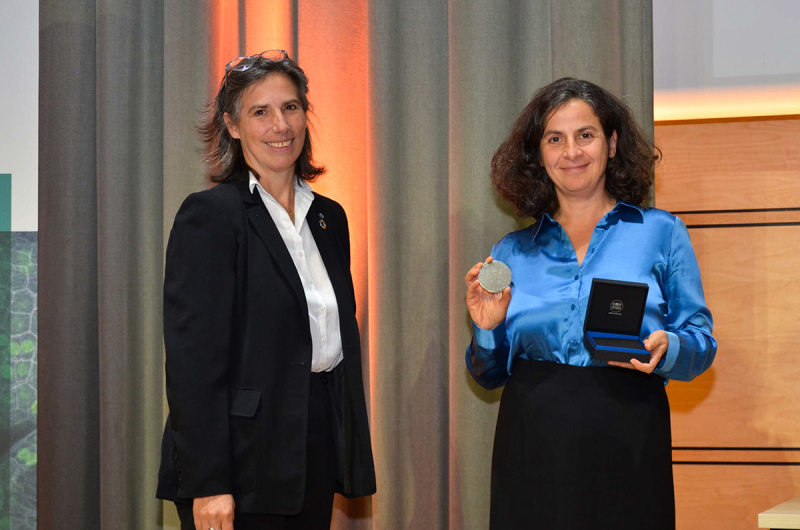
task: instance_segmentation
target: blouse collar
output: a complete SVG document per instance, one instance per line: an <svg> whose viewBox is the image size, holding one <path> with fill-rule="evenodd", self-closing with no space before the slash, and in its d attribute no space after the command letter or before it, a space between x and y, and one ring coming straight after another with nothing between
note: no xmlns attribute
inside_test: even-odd
<svg viewBox="0 0 800 530"><path fill-rule="evenodd" d="M643 222L645 207L624 202L619 201L597 224L598 228L605 229L609 226L620 221L627 222ZM558 226L560 224L548 213L544 213L539 221L533 225L533 240L536 240L540 232L550 227Z"/></svg>

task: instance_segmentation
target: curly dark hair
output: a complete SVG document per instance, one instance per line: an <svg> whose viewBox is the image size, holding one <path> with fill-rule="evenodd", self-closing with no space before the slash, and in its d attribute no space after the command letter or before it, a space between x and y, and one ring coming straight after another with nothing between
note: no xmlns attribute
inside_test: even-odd
<svg viewBox="0 0 800 530"><path fill-rule="evenodd" d="M204 160L208 167L208 178L215 183L231 182L247 178L249 168L245 160L239 140L232 137L229 133L224 120L224 113L228 113L233 121L237 123L240 115L242 95L246 89L270 75L278 73L286 75L296 87L301 106L306 113L312 111L308 98L308 80L306 75L296 62L286 56L278 61L259 56L251 56L252 63L245 71L231 70L223 78L217 96L207 104L205 117L198 130L205 145L204 152ZM312 145L309 128L306 128L303 148L295 164L295 171L297 178L310 182L325 172L325 168L314 163L312 155Z"/></svg>
<svg viewBox="0 0 800 530"><path fill-rule="evenodd" d="M654 164L660 159L660 151L646 136L634 119L631 110L615 96L599 86L587 81L570 78L562 78L539 89L515 122L509 135L496 151L491 162L491 176L494 187L501 198L513 204L518 216L538 219L545 213L554 214L559 206L555 186L547 174L541 160L540 145L547 122L553 112L572 100L582 100L592 108L599 119L605 136L609 138L617 131L616 155L608 160L605 175L605 190L618 201L639 204L647 197L653 181Z"/></svg>

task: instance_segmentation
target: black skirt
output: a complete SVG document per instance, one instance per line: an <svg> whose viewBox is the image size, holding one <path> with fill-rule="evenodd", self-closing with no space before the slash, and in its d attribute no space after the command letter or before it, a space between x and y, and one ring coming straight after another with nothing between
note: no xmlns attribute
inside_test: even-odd
<svg viewBox="0 0 800 530"><path fill-rule="evenodd" d="M613 367L578 367L548 362L519 360L503 393L496 431L492 464L491 509L491 530L533 529L560 530L610 529L619 530L675 530L674 494L671 457L670 412L663 379L654 375Z"/></svg>

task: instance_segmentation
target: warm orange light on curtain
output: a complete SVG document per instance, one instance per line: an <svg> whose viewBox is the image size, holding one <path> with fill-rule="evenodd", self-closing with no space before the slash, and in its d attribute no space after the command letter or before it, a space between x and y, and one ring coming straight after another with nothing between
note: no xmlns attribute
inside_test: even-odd
<svg viewBox="0 0 800 530"><path fill-rule="evenodd" d="M229 0L211 0L210 14L209 73L209 98L216 94L224 73L224 66L231 60L239 56L239 15L238 2L233 2Z"/></svg>
<svg viewBox="0 0 800 530"><path fill-rule="evenodd" d="M293 43L294 29L293 2L289 0L246 0L245 5L244 33L245 37L245 54L254 54L269 49L285 49L294 57Z"/></svg>
<svg viewBox="0 0 800 530"><path fill-rule="evenodd" d="M209 23L211 40L209 50L210 96L216 93L224 73L224 66L230 61L240 56L258 53L268 49L286 49L293 57L295 23L293 11L293 2L289 0L246 0L240 13L240 2L229 0L211 0L210 17Z"/></svg>

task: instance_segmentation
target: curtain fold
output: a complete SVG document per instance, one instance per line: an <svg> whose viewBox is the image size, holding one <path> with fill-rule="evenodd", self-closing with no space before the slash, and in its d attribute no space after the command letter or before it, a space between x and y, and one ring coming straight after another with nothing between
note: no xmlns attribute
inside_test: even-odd
<svg viewBox="0 0 800 530"><path fill-rule="evenodd" d="M186 0L165 0L164 5L163 37L164 41L164 59L163 68L158 69L163 78L163 173L162 177L163 215L162 219L163 241L165 246L175 216L184 198L189 194L206 186L205 167L200 156L202 145L195 128L199 123L210 93L218 88L220 80L209 74L209 66L212 61L211 56L219 46L220 35L212 33L211 17L213 0L196 0L189 5ZM238 40L231 53L235 55L239 52Z"/></svg>
<svg viewBox="0 0 800 530"><path fill-rule="evenodd" d="M95 71L95 2L91 0L65 2L42 0L40 4L39 167L39 258L38 461L37 466L38 528L57 528L65 521L77 528L98 527L100 486L98 313L97 306L97 235Z"/></svg>
<svg viewBox="0 0 800 530"><path fill-rule="evenodd" d="M161 426L161 321L163 145L163 9L159 2L98 1L44 2L40 3L40 274L41 290L39 322L42 337L39 362L40 393L38 487L38 528L149 528L159 518L160 506L153 496Z"/></svg>
<svg viewBox="0 0 800 530"><path fill-rule="evenodd" d="M447 457L448 433L447 378L448 264L448 7L446 2L377 0L369 2L368 36L370 104L370 143L368 212L370 357L373 445L376 455L378 494L373 501L373 523L375 528L446 528L447 522Z"/></svg>
<svg viewBox="0 0 800 530"><path fill-rule="evenodd" d="M162 221L164 97L163 93L164 11L161 3L121 0L97 2L96 23L96 147L97 275L99 416L100 528L145 528L159 516L159 503L153 498L152 485L157 481L157 467L150 464L158 461L160 453L161 413L161 337Z"/></svg>
<svg viewBox="0 0 800 530"><path fill-rule="evenodd" d="M476 0L238 0L57 0L40 0L40 239L38 528L178 528L173 506L154 500L161 428L164 420L161 296L164 245L175 213L186 194L206 187L196 131L205 103L217 90L225 61L274 47L291 49L309 75L315 155L329 171L314 188L343 203L350 219L355 279L379 491L371 500L336 500L333 529L482 529L487 528L491 450L500 391L485 391L471 381L463 362L471 331L464 303L464 275L507 232L525 225L493 194L488 167L493 153L537 88L564 74L590 79L621 95L645 129L652 132L652 11L650 0L549 0L480 2Z"/></svg>

